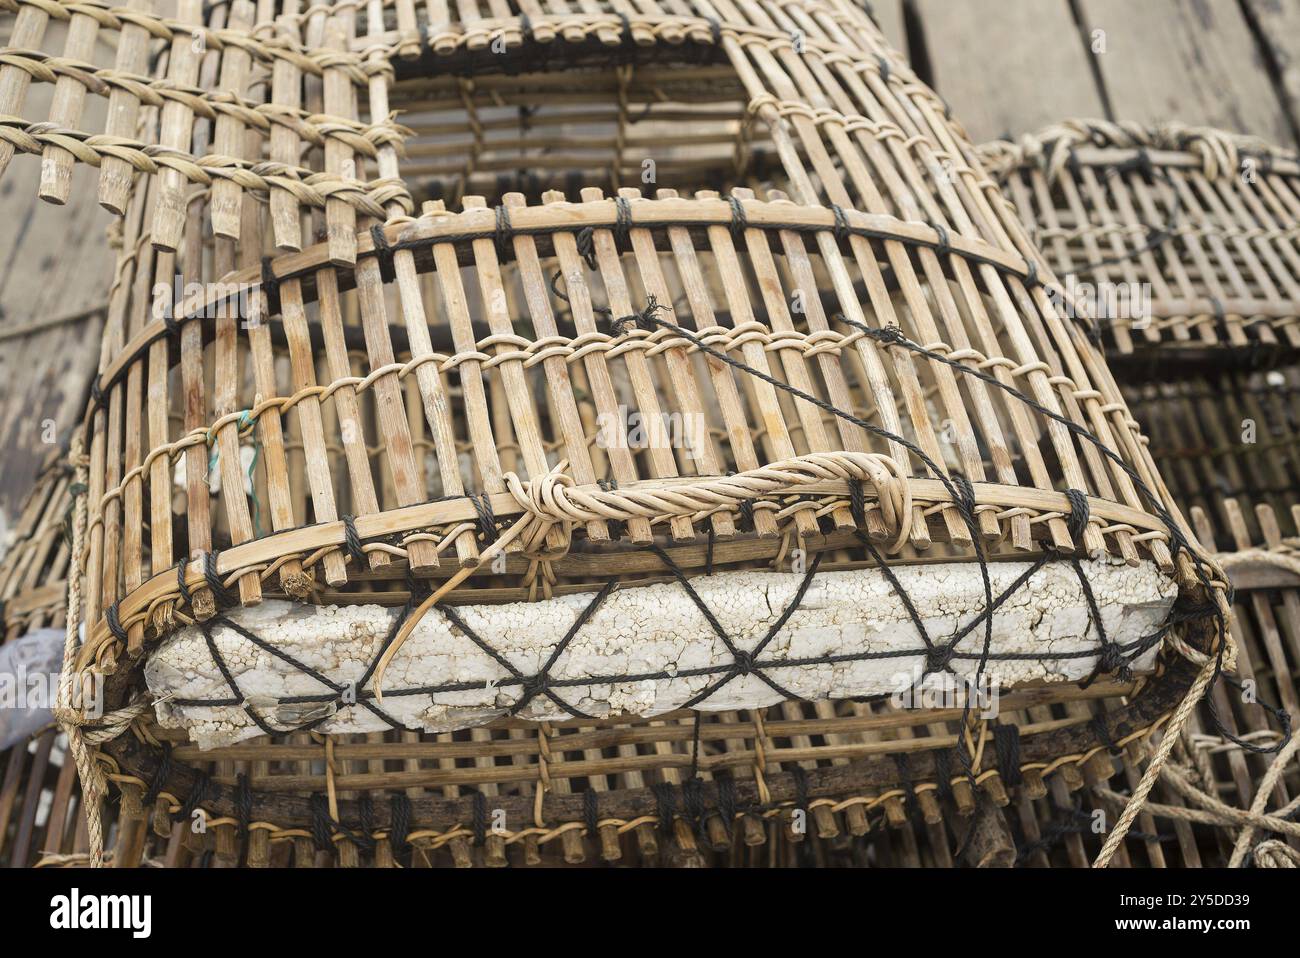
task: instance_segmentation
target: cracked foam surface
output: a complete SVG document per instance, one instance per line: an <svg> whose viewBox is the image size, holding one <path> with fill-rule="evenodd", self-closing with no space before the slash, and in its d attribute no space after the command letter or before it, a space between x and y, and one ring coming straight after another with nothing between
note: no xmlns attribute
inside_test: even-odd
<svg viewBox="0 0 1300 958"><path fill-rule="evenodd" d="M589 716L651 716L678 708L726 672L691 676L689 670L731 665L733 656L680 585L674 583L614 590L550 668L550 680L576 680L578 684L553 689L562 699ZM797 611L758 657L771 679L797 697L810 700L889 694L909 685L924 668L923 641L889 581L876 569L818 573ZM525 693L508 671L455 627L436 607L423 618L386 670L382 710L408 728L440 732L482 724L508 713ZM1082 679L1092 672L1095 656L1051 660L1047 654L1095 651L1098 641L1079 580L1070 564L1058 562L1040 568L994 615L992 654L1029 654L1032 658L989 662L985 677L1000 687ZM358 682L378 653L397 612L377 605L311 606L271 601L226 613L244 628L341 685ZM239 706L177 706L171 699L219 699L232 697L199 629L191 625L168 637L150 656L144 672L163 727L182 728L202 747L225 745L262 733ZM389 726L364 707L341 703L281 703L282 698L325 694L320 682L219 624L213 638L247 701L272 728L287 730L324 716L319 732L350 733L382 730ZM539 671L589 602L591 593L532 603L456 606L466 625L527 677ZM740 571L695 577L690 581L739 650L752 650L792 600L804 576L781 572ZM1120 644L1135 642L1160 627L1176 594L1176 585L1148 562L1134 567L1087 559L1081 564L1097 598L1107 636ZM968 562L897 566L894 571L936 644L944 644L984 606L980 569ZM780 702L781 696L756 674L736 676L696 707L709 710L756 708ZM951 667L959 678L973 679L984 636L982 622L963 639ZM538 721L570 717L559 705L540 693L526 703L517 717ZM1029 568L1029 562L1002 562L989 565L995 597ZM781 662L885 651L904 654L879 659L788 665ZM466 682L473 687L463 691L398 695L397 690ZM1152 648L1133 665L1149 669L1157 652Z"/></svg>

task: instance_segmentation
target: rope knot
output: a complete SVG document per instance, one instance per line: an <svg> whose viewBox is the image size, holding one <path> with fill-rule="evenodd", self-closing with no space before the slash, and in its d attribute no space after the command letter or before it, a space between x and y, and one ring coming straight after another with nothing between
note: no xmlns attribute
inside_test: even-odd
<svg viewBox="0 0 1300 958"><path fill-rule="evenodd" d="M659 303L655 295L652 293L647 296L646 306L638 313L616 318L611 318L610 327L612 334L616 336L623 336L634 327L651 333L666 323L656 317L660 311L671 311L671 307Z"/></svg>
<svg viewBox="0 0 1300 958"><path fill-rule="evenodd" d="M1098 674L1115 675L1123 681L1129 681L1132 676L1130 665L1121 648L1117 643L1109 642L1102 646L1098 657L1097 670Z"/></svg>
<svg viewBox="0 0 1300 958"><path fill-rule="evenodd" d="M545 693L550 687L550 683L546 674L542 673L530 677L524 680L522 686L522 697L521 702L526 702L531 700L537 696Z"/></svg>
<svg viewBox="0 0 1300 958"><path fill-rule="evenodd" d="M754 658L751 652L739 650L734 655L734 663L733 667L736 673L741 676L748 676L754 669Z"/></svg>
<svg viewBox="0 0 1300 958"><path fill-rule="evenodd" d="M924 673L928 674L946 671L952 671L951 662L955 654L955 649L953 643L941 646L931 646L926 653L926 663Z"/></svg>

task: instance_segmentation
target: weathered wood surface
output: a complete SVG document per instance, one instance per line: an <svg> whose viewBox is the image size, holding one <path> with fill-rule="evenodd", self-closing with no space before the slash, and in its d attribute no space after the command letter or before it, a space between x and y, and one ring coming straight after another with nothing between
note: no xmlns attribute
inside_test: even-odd
<svg viewBox="0 0 1300 958"><path fill-rule="evenodd" d="M105 231L113 219L96 204L97 170L78 163L72 171L72 188L67 206L56 206L37 198L41 169L40 156L16 156L0 185L0 548L30 486L54 443L65 445L79 419L97 359L102 318L95 312L105 301L115 251L108 246ZM54 87L37 83L28 94L34 114L48 109ZM91 97L83 120L94 130L103 124L101 98Z"/></svg>
<svg viewBox="0 0 1300 958"><path fill-rule="evenodd" d="M1279 143L1294 143L1284 105L1264 67L1263 56L1238 5L1197 0L1149 0L1137 4L1122 0L1081 0L1083 29L1105 31L1106 51L1096 56L1115 118L1152 122L1176 120L1196 125L1209 125L1262 136Z"/></svg>
<svg viewBox="0 0 1300 958"><path fill-rule="evenodd" d="M922 25L932 82L976 141L1034 130L1065 117L1104 115L1103 106L1088 59L1088 49L1079 33L1068 0L914 0Z"/></svg>
<svg viewBox="0 0 1300 958"><path fill-rule="evenodd" d="M1176 120L1193 125L1211 125L1265 137L1295 147L1300 122L1300 0L1248 0L1243 4L1205 0L1077 0L907 0L916 17L907 23L909 47L922 53L916 68L946 98L976 141L1030 132L1059 119L1083 116L1150 122Z"/></svg>

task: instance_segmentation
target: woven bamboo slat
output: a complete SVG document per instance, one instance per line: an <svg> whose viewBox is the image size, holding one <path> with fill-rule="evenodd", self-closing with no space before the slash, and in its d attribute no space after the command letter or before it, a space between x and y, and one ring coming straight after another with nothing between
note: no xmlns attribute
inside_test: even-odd
<svg viewBox="0 0 1300 958"><path fill-rule="evenodd" d="M259 865L289 853L304 865L321 849L344 866L446 847L460 864L474 848L558 849L567 861L670 838L683 859L710 845L757 844L764 820L805 812L821 838L865 831L871 809L901 828L913 806L935 827L949 814L1072 789L1115 773L1107 748L1142 747L1227 648L1213 611L1226 609L1225 580L1176 513L1118 388L1089 341L1093 321L1062 307L1061 290L948 112L850 2L594 4L550 16L527 4L381 4L178 3L176 13L13 0L16 39L0 58L7 149L101 166L101 200L123 212L123 244L86 430L85 557L75 599L87 627L74 667L106 676L115 730L94 757L122 793L112 860L139 862L155 826L171 845ZM800 665L817 701L770 706L788 695L760 653L819 606L799 604L839 574L882 585L919 669L1024 670L998 719L959 709L894 710L858 701L827 649ZM600 689L708 680L676 665L628 666L582 693L610 711L586 716L564 704L552 667L586 620L614 635L597 604L647 596L658 583L673 587L663 609L692 614L689 647L727 646L698 720L673 708L622 715ZM237 626L287 598L284 616L361 614L383 642L358 685L252 704L215 650ZM506 671L483 682L467 663L437 672L430 707L484 710L485 725L315 726L377 715L418 691L381 684L436 627L461 640L498 605L537 622L577 595L592 603L553 652L524 667L489 649ZM1070 649L992 650L996 603L1059 572L1078 594ZM738 649L695 592L758 575L800 589L754 653ZM24 87L73 75L88 93L136 100L136 134L77 131L74 103L56 121L20 118ZM41 53L48 18L87 17L105 32L146 31L151 76L123 41L111 66ZM978 598L944 614L945 645L931 641L901 582L945 575ZM158 683L182 643L216 634L198 671L234 696L192 699ZM1135 620L1117 594L1094 595L1087 579L1151 584ZM213 722L226 747L204 752L185 740L185 721ZM1129 648L1108 640L1102 621L1135 629ZM213 828L204 838L183 827L200 808ZM119 160L139 172L125 193ZM629 410L646 434L632 442Z"/></svg>

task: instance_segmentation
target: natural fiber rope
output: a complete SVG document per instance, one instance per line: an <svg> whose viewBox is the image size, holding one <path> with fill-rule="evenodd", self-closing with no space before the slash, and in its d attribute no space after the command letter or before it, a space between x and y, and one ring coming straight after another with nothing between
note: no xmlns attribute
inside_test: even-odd
<svg viewBox="0 0 1300 958"><path fill-rule="evenodd" d="M73 532L71 554L73 565L68 578L68 607L66 616L64 653L56 706L54 714L59 726L67 735L69 751L73 757L80 778L90 851L90 866L96 869L103 866L103 832L100 803L107 793L107 783L101 770L90 753L90 744L83 729L86 719L84 712L73 699L74 677L81 617L81 577L75 569L82 556L87 520L87 494L83 492L75 497L73 509ZM78 435L72 439L71 456L76 468L76 480L84 490L88 481L88 465L82 453L82 438Z"/></svg>
<svg viewBox="0 0 1300 958"><path fill-rule="evenodd" d="M1290 759L1300 748L1300 734L1293 737L1275 758L1259 784L1250 811L1252 816L1261 816L1270 796ZM1229 867L1238 867L1244 859L1249 849L1249 845L1257 830L1255 823L1250 823L1239 835L1229 863Z"/></svg>
<svg viewBox="0 0 1300 958"><path fill-rule="evenodd" d="M1269 840L1257 846L1254 853L1254 859L1257 867L1266 868L1300 868L1300 853L1278 840Z"/></svg>
<svg viewBox="0 0 1300 958"><path fill-rule="evenodd" d="M1200 807L1196 808L1150 803L1143 808L1148 813L1171 819L1230 828L1241 827L1228 867L1239 867L1244 864L1254 834L1261 829L1300 839L1300 823L1292 819L1300 806L1300 797L1270 815L1262 811L1278 779L1295 753L1298 739L1292 738L1290 745L1277 756L1259 784L1251 809L1245 810L1230 806L1215 796L1199 788L1189 780L1188 771L1173 764L1167 764L1160 772L1160 777L1181 796ZM1096 792L1103 798L1122 803L1131 799L1108 789L1100 788Z"/></svg>
<svg viewBox="0 0 1300 958"><path fill-rule="evenodd" d="M1300 576L1300 558L1281 551L1253 548L1233 552L1216 554L1216 560L1224 571L1228 572L1235 566L1259 563L1274 566Z"/></svg>
<svg viewBox="0 0 1300 958"><path fill-rule="evenodd" d="M1127 802L1122 814L1093 863L1093 868L1106 868L1121 845L1134 820L1142 810L1183 728L1216 674L1217 666L1216 660L1211 656L1204 666L1163 732L1160 743L1131 798ZM1230 634L1224 638L1231 643Z"/></svg>

